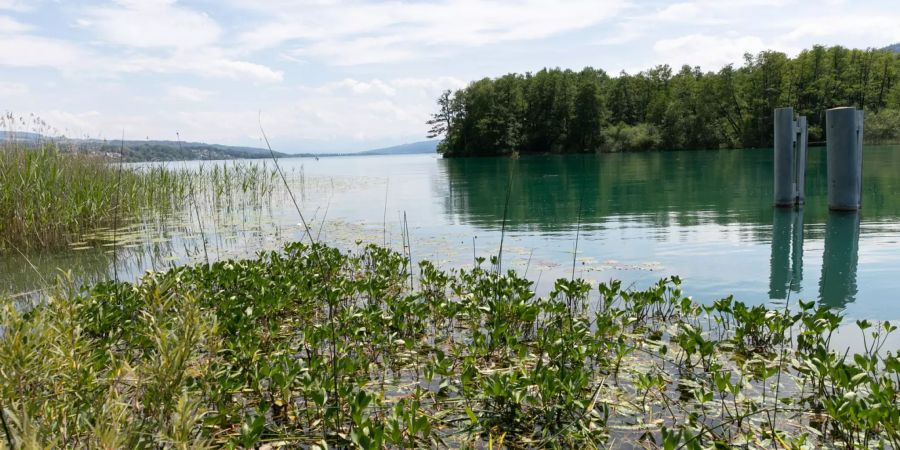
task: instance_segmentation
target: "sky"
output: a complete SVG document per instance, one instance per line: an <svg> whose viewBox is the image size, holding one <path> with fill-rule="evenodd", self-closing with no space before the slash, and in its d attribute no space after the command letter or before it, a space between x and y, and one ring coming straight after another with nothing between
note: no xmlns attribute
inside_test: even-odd
<svg viewBox="0 0 900 450"><path fill-rule="evenodd" d="M611 73L635 73L659 64L699 66L714 71L726 64L742 64L744 53L775 49L792 55L815 44L879 48L900 41L900 1L782 0L518 0L496 1L453 0L367 1L311 0L0 0L0 110L30 121L33 114L67 137L176 139L223 144L261 146L260 122L276 150L289 153L354 151L423 140L439 93L481 78L553 67L580 69L590 65Z"/></svg>

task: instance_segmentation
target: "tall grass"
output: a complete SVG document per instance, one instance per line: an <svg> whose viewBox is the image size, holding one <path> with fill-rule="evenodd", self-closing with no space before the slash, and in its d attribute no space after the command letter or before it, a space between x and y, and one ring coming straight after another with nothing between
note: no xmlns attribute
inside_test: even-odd
<svg viewBox="0 0 900 450"><path fill-rule="evenodd" d="M190 192L194 192L202 207L217 211L263 206L271 200L278 185L277 173L266 163L217 163L197 169L175 168L162 165L125 165L120 173L116 156L70 150L51 142L28 147L8 140L0 143L0 252L60 249L99 228L112 227L117 217L120 226L137 220L158 219L183 210L191 203Z"/></svg>
<svg viewBox="0 0 900 450"><path fill-rule="evenodd" d="M161 214L171 211L183 201L187 175L155 166L146 170L124 169L119 177L118 166L102 155L66 151L53 144L44 144L38 147L27 147L8 142L0 144L0 250L50 249L64 246L84 232L111 224L117 215L122 222L136 219L145 208Z"/></svg>

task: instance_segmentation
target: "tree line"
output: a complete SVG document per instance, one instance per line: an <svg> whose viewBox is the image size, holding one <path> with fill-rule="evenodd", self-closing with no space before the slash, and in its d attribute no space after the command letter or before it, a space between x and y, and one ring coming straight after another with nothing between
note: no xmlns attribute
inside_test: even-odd
<svg viewBox="0 0 900 450"><path fill-rule="evenodd" d="M556 68L522 74L512 73L496 78L484 78L454 92L446 91L437 99L438 111L428 120L430 137L444 138L437 150L447 156L499 155L537 153L562 153L765 147L772 146L773 109L792 105L797 113L808 116L810 143L824 142L825 109L840 106L854 106L866 110L865 137L870 143L900 142L900 54L889 50L815 46L792 58L781 52L765 51L755 55L745 54L743 66L726 65L715 73L686 65L676 72L666 64L633 75L623 72L616 77L590 66L578 72Z"/></svg>
<svg viewBox="0 0 900 450"><path fill-rule="evenodd" d="M85 141L75 146L80 149L99 152L117 158L121 157L126 162L168 161L203 160L217 160L267 158L271 156L268 150L249 147L242 147L192 142L162 141L125 141L124 144L114 141L105 141L98 143L94 141ZM281 153L275 153L278 157L288 156Z"/></svg>

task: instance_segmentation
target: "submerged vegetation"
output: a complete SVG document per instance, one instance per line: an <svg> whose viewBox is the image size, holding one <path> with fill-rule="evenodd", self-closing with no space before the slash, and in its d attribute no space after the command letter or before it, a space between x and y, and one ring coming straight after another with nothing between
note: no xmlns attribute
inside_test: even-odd
<svg viewBox="0 0 900 450"><path fill-rule="evenodd" d="M743 67L729 65L716 72L704 72L698 67L684 66L677 70L665 64L633 75L624 73L612 77L600 69L586 68L581 71L551 69L479 80L455 92L446 91L438 100L438 111L429 122L432 137L445 137L438 150L447 156L633 151L660 149L668 150L767 147L772 145L772 110L777 107L793 106L799 114L808 116L810 142L824 142L825 109L840 106L853 106L866 110L866 139L874 143L900 142L900 54L887 50L864 50L816 46L792 58L774 50L746 56Z"/></svg>
<svg viewBox="0 0 900 450"><path fill-rule="evenodd" d="M727 299L700 306L682 293L678 278L663 280L646 290L624 290L618 282L593 286L580 279L560 279L547 297L536 297L532 283L514 272L499 273L480 258L474 268L446 272L423 260L413 278L408 257L371 245L346 253L318 244L295 243L252 260L224 261L148 274L136 284L105 282L77 293L60 289L46 304L27 311L5 304L0 315L0 395L7 443L19 447L77 447L98 448L239 446L350 447L371 449L384 447L527 448L633 445L671 449L727 448L736 444L756 448L812 448L820 443L846 448L900 448L900 359L881 348L893 325L857 322L864 335L864 352L852 356L832 350L831 340L842 319L831 311L803 302L776 311Z"/></svg>

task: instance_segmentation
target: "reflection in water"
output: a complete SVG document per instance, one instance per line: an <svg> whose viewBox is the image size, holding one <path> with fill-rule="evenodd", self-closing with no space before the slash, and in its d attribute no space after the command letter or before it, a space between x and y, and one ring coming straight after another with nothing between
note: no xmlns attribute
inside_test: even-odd
<svg viewBox="0 0 900 450"><path fill-rule="evenodd" d="M737 151L659 152L565 156L528 156L515 160L508 158L467 158L438 160L439 180L436 190L449 217L482 229L498 230L505 215L509 229L520 231L555 232L572 230L579 219L587 230L612 218L622 217L660 229L676 226L692 226L704 223L764 225L753 232L767 229L772 220L771 201L773 182L771 151L742 150ZM868 147L866 156L876 163L864 165L866 185L862 195L868 218L900 217L900 196L890 195L899 191L900 152L893 148ZM824 150L811 149L808 162L806 203L803 214L806 225L824 223L828 215ZM768 235L751 236L768 245ZM505 192L511 187L510 202L507 209Z"/></svg>
<svg viewBox="0 0 900 450"><path fill-rule="evenodd" d="M52 286L59 278L66 281L70 279L77 287L83 284L90 285L113 278L113 252L111 247L99 245L77 251L59 254L38 253L30 255L0 255L0 296L5 294L21 304L31 303L42 299L41 288ZM119 247L116 252L117 262L115 267L119 274L130 280L147 270L153 270L167 268L161 261L161 255L172 253L172 244L168 241L152 242L138 246L132 245Z"/></svg>
<svg viewBox="0 0 900 450"><path fill-rule="evenodd" d="M580 221L585 255L602 261L657 262L666 272L682 276L697 298L714 299L733 292L740 299L758 302L791 298L818 299L829 305L846 307L849 301L857 303L854 314L877 303L888 292L893 292L892 279L881 274L900 260L897 222L900 215L900 151L897 147L867 147L864 180L865 225L860 232L860 219L836 217L828 212L825 150L812 148L809 155L806 202L801 210L772 210L772 151L662 152L576 156L528 156L515 160L504 158L471 158L439 160L438 194L451 221L473 227L485 234L499 230L504 216L508 230L517 233L525 250L551 246L542 240L558 240L574 232L574 224ZM819 263L803 261L805 245L806 257L819 259L823 241L826 253L822 282L802 272ZM880 254L879 262L857 266L857 248ZM631 273L615 272L601 277L629 277ZM511 190L508 211L504 200L508 185ZM866 276L866 285L856 286L857 277Z"/></svg>
<svg viewBox="0 0 900 450"><path fill-rule="evenodd" d="M819 286L820 290L819 297L821 302L830 307L842 308L848 303L853 302L857 293L857 278L859 239L860 217L858 211L831 211L827 217L824 245L822 272Z"/></svg>
<svg viewBox="0 0 900 450"><path fill-rule="evenodd" d="M769 298L774 299L786 299L788 290L799 293L803 278L803 209L797 209L775 208L773 218L770 267L770 277Z"/></svg>
<svg viewBox="0 0 900 450"><path fill-rule="evenodd" d="M462 221L486 229L498 229L505 215L507 226L514 230L548 232L571 231L578 220L589 230L613 217L649 224L658 229L681 225L695 225L702 222L729 223L766 223L770 220L768 205L757 200L771 195L772 176L769 170L747 170L748 166L764 166L771 152L749 150L745 152L660 152L566 156L530 156L515 160L507 158L478 158L447 159L438 161L447 183L442 192L446 211ZM511 188L508 209L505 200L505 192Z"/></svg>

